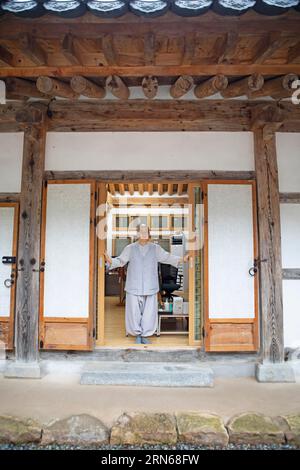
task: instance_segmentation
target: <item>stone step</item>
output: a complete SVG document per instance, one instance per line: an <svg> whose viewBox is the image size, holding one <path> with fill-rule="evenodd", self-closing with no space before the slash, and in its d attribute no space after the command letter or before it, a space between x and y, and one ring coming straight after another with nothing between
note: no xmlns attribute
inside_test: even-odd
<svg viewBox="0 0 300 470"><path fill-rule="evenodd" d="M143 363L133 363L117 362L90 362L85 365L82 371L81 376L80 383L87 385L120 385L143 386L166 387L213 387L214 383L214 375L213 370L209 367L205 367L199 364L191 363L177 364L179 363L151 363L147 362Z"/></svg>

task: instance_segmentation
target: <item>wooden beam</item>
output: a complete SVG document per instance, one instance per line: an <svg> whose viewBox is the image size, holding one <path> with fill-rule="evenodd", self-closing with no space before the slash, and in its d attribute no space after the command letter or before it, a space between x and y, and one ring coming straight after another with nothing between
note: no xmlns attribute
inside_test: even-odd
<svg viewBox="0 0 300 470"><path fill-rule="evenodd" d="M134 185L133 184L129 184L129 193L131 196L134 195Z"/></svg>
<svg viewBox="0 0 300 470"><path fill-rule="evenodd" d="M41 219L42 189L44 168L46 131L44 124L28 126L24 134L22 181L20 201L20 215L18 261L18 275L16 301L16 360L21 363L36 363L38 359L38 330L39 308L39 278Z"/></svg>
<svg viewBox="0 0 300 470"><path fill-rule="evenodd" d="M72 90L78 95L82 95L91 98L96 98L100 99L104 98L106 94L106 89L101 86L81 76L75 76L71 79L70 83Z"/></svg>
<svg viewBox="0 0 300 470"><path fill-rule="evenodd" d="M0 65L3 64L5 66L9 65L7 66L15 67L15 60L14 56L7 48L2 45L0 45Z"/></svg>
<svg viewBox="0 0 300 470"><path fill-rule="evenodd" d="M293 63L297 61L300 57L300 41L294 45L294 46L289 49L288 54L287 63Z"/></svg>
<svg viewBox="0 0 300 470"><path fill-rule="evenodd" d="M199 103L193 100L177 101L175 106L173 100L155 100L147 102L147 107L143 100L117 101L105 100L100 103L79 101L73 101L72 104L62 101L53 101L49 107L52 116L48 121L48 129L52 131L66 131L70 130L83 131L101 130L106 131L122 130L123 131L136 130L160 131L164 130L215 131L248 131L252 129L252 114L255 109L259 115L266 106L265 101L214 100L204 100ZM284 131L289 131L289 124L293 126L295 131L300 126L300 107L286 102L280 102L280 110L285 127ZM271 113L276 113L278 106L272 103L267 105Z"/></svg>
<svg viewBox="0 0 300 470"><path fill-rule="evenodd" d="M170 90L170 94L172 98L177 99L183 96L191 90L193 86L194 82L192 77L190 76L180 76L176 81L171 87Z"/></svg>
<svg viewBox="0 0 300 470"><path fill-rule="evenodd" d="M148 99L152 99L157 95L158 87L158 81L156 77L148 76L149 77L144 77L142 81L142 90L144 94Z"/></svg>
<svg viewBox="0 0 300 470"><path fill-rule="evenodd" d="M279 30L274 32L270 32L265 35L259 43L257 50L254 57L253 56L252 62L258 64L262 64L275 53L275 51L284 45L287 40Z"/></svg>
<svg viewBox="0 0 300 470"><path fill-rule="evenodd" d="M148 32L144 37L144 62L146 66L151 66L155 65L155 54L156 50L155 43L155 34L152 32Z"/></svg>
<svg viewBox="0 0 300 470"><path fill-rule="evenodd" d="M3 203L15 202L19 202L20 198L20 193L0 193L0 202Z"/></svg>
<svg viewBox="0 0 300 470"><path fill-rule="evenodd" d="M278 363L284 361L283 326L282 281L281 242L280 212L278 174L276 150L275 132L269 132L266 126L265 128L257 129L254 134L255 168L256 168L259 238L259 254L260 260L259 264L260 282L262 333L262 357L264 362Z"/></svg>
<svg viewBox="0 0 300 470"><path fill-rule="evenodd" d="M195 52L195 33L187 33L184 38L184 44L181 65L188 65L192 64Z"/></svg>
<svg viewBox="0 0 300 470"><path fill-rule="evenodd" d="M226 76L222 75L217 75L201 83L195 87L194 92L195 96L200 99L203 98L207 98L205 97L211 96L225 89L228 85L228 80Z"/></svg>
<svg viewBox="0 0 300 470"><path fill-rule="evenodd" d="M113 184L109 184L109 193L110 191L111 195L115 195L116 191L115 190L115 185ZM50 178L46 176L46 179L48 179Z"/></svg>
<svg viewBox="0 0 300 470"><path fill-rule="evenodd" d="M239 37L238 33L235 31L231 31L227 33L226 33L217 58L217 62L218 64L225 63L230 63L231 59L235 52L238 43Z"/></svg>
<svg viewBox="0 0 300 470"><path fill-rule="evenodd" d="M250 76L233 82L228 85L228 87L220 91L220 94L225 98L231 98L243 96L248 96L252 93L259 90L263 87L264 83L264 79L262 75L258 74L254 74Z"/></svg>
<svg viewBox="0 0 300 470"><path fill-rule="evenodd" d="M102 37L102 47L104 56L108 65L115 66L113 65L118 65L118 60L116 52L114 47L114 43L112 34L107 34Z"/></svg>
<svg viewBox="0 0 300 470"><path fill-rule="evenodd" d="M144 189L143 184L138 184L138 190L140 195L143 195L144 193Z"/></svg>
<svg viewBox="0 0 300 470"><path fill-rule="evenodd" d="M297 269L283 269L282 272L282 278L285 280L300 280L300 270L299 268Z"/></svg>
<svg viewBox="0 0 300 470"><path fill-rule="evenodd" d="M6 79L6 89L8 93L11 93L15 95L26 97L44 98L47 96L37 90L36 85L37 84L33 81L17 78L11 77Z"/></svg>
<svg viewBox="0 0 300 470"><path fill-rule="evenodd" d="M289 204L300 204L300 193L296 193L296 192L294 193L280 193L280 203Z"/></svg>
<svg viewBox="0 0 300 470"><path fill-rule="evenodd" d="M62 44L62 52L64 56L68 61L70 64L75 65L80 65L81 63L81 59L75 44L75 39L72 34L68 33L63 37Z"/></svg>
<svg viewBox="0 0 300 470"><path fill-rule="evenodd" d="M7 77L11 76L32 78L44 75L54 77L71 77L75 74L76 75L95 77L105 77L115 75L122 77L141 77L146 76L169 77L177 77L183 75L187 75L199 77L204 77L221 74L232 77L250 75L254 73L259 73L265 75L278 76L290 73L291 69L291 64L201 64L201 67L194 65L183 66L179 65L161 65L145 66L141 65L133 66L111 66L77 65L55 66L38 66L34 68L31 66L24 66L16 67L13 65L0 67L0 77ZM300 64L295 63L292 68L294 73L300 74Z"/></svg>
<svg viewBox="0 0 300 470"><path fill-rule="evenodd" d="M169 196L173 195L173 184L169 183L168 186L168 194Z"/></svg>
<svg viewBox="0 0 300 470"><path fill-rule="evenodd" d="M32 35L28 33L21 33L19 37L20 51L23 54L28 58L35 64L40 66L47 64L47 53Z"/></svg>
<svg viewBox="0 0 300 470"><path fill-rule="evenodd" d="M213 170L209 171L195 170L188 171L176 170L171 170L159 171L155 170L135 171L118 171L114 170L110 171L101 170L97 171L84 171L78 170L76 171L46 171L44 175L44 179L49 180L73 180L94 179L98 181L102 181L109 182L109 189L112 195L115 191L115 184L111 182L126 181L132 183L139 183L147 181L154 183L155 182L171 181L175 183L180 181L191 182L196 182L202 180L251 180L255 179L255 171L217 171ZM162 189L162 184L158 184L158 194Z"/></svg>
<svg viewBox="0 0 300 470"><path fill-rule="evenodd" d="M152 195L153 193L153 185L154 184L150 183L148 185L148 191L149 195Z"/></svg>
<svg viewBox="0 0 300 470"><path fill-rule="evenodd" d="M78 97L78 95L71 88L69 84L60 81L46 76L42 76L37 79L36 85L38 90L42 93L51 96L57 96L70 99L74 99Z"/></svg>
<svg viewBox="0 0 300 470"><path fill-rule="evenodd" d="M107 77L106 82L106 86L109 91L115 96L120 99L125 100L129 99L130 93L129 89L127 86L124 82L119 76L114 75L112 76Z"/></svg>
<svg viewBox="0 0 300 470"><path fill-rule="evenodd" d="M298 80L298 75L290 73L282 77L272 79L265 81L264 86L259 90L250 93L251 98L258 98L268 96L278 99L283 98L287 98L291 97L293 92L296 90L292 88L292 83L296 80Z"/></svg>
<svg viewBox="0 0 300 470"><path fill-rule="evenodd" d="M121 196L124 196L125 192L125 187L123 183L119 183L119 192Z"/></svg>
<svg viewBox="0 0 300 470"><path fill-rule="evenodd" d="M122 205L122 203L126 201L126 204L130 206L145 206L149 205L154 206L154 205L163 206L169 206L175 204L177 208L179 204L182 205L190 203L188 197L165 197L167 196L159 197L152 196L146 197L141 197L137 196L131 197L118 197L116 196L112 198L112 203L117 206Z"/></svg>
<svg viewBox="0 0 300 470"><path fill-rule="evenodd" d="M158 184L158 194L161 195L164 193L163 188L163 184Z"/></svg>
<svg viewBox="0 0 300 470"><path fill-rule="evenodd" d="M183 184L181 183L180 184L179 182L178 187L177 193L180 197L183 193Z"/></svg>

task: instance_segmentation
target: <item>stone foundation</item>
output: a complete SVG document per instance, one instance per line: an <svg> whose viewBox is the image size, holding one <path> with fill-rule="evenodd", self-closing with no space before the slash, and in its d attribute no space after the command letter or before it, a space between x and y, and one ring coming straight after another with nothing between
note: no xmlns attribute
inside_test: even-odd
<svg viewBox="0 0 300 470"><path fill-rule="evenodd" d="M0 416L0 444L37 444L43 446L51 444L62 445L99 446L105 445L118 446L133 446L154 445L173 446L183 443L188 445L226 448L227 444L260 445L281 445L288 444L300 448L300 413L292 415L273 418L257 413L244 413L234 416L225 423L220 416L211 413L196 411L180 413L123 413L115 422L110 429L97 418L86 414L71 416L62 420L56 420L45 425L29 420L23 420L10 416Z"/></svg>

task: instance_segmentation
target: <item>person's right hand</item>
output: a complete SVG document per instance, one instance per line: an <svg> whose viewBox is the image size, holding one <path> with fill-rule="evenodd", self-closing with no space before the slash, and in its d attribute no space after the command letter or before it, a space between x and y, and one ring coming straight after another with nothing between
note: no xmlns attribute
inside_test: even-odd
<svg viewBox="0 0 300 470"><path fill-rule="evenodd" d="M112 264L112 260L110 256L108 254L106 250L104 251L104 255L106 262L107 262L111 265Z"/></svg>

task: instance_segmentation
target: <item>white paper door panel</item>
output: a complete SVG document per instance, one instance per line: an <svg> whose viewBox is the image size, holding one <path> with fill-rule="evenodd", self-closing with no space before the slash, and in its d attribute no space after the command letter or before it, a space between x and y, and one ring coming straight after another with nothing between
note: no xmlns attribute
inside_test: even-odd
<svg viewBox="0 0 300 470"><path fill-rule="evenodd" d="M254 283L254 278L249 275L249 269L253 266L254 258L253 227L252 186L243 184L208 184L208 236L209 300L209 318L254 318L255 314Z"/></svg>
<svg viewBox="0 0 300 470"><path fill-rule="evenodd" d="M89 313L89 256L90 250L89 246L90 234L90 193L91 189L89 184L49 184L47 190L45 256L44 313L44 317L88 317Z"/></svg>
<svg viewBox="0 0 300 470"><path fill-rule="evenodd" d="M11 275L11 265L4 265L2 262L2 256L12 256L13 244L14 215L14 207L0 207L0 317L9 317L10 315L11 292L10 288L5 287L4 283L5 279L9 279Z"/></svg>

